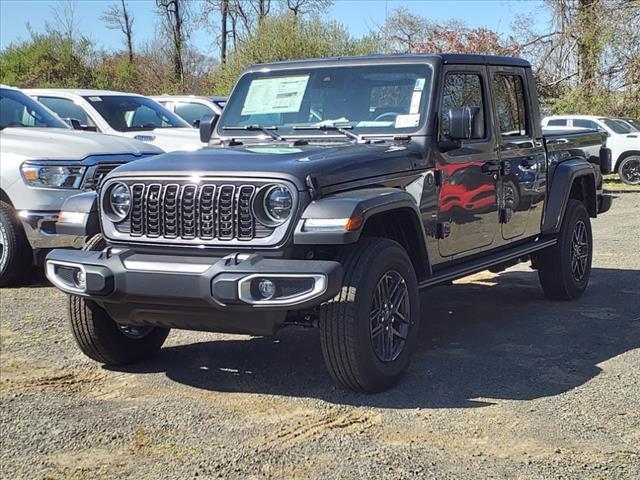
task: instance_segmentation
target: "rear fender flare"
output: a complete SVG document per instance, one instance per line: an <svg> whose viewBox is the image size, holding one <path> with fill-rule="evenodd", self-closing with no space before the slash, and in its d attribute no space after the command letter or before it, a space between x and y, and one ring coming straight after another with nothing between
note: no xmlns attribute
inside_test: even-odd
<svg viewBox="0 0 640 480"><path fill-rule="evenodd" d="M573 185L576 180L586 177L592 179L593 191L585 200L586 206L591 216L595 216L597 211L597 198L595 188L596 179L594 169L592 165L584 159L578 159L576 158L562 162L556 166L552 179L550 179L550 186L544 211L541 231L546 234L549 233L553 234L559 232L563 218Z"/></svg>

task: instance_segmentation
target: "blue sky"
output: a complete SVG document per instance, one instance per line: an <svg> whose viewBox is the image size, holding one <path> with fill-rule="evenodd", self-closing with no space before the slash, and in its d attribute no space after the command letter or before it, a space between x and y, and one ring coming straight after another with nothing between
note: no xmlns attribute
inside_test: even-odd
<svg viewBox="0 0 640 480"><path fill-rule="evenodd" d="M541 6L542 2L535 0L524 1L508 0L483 1L479 0L457 1L416 0L410 1L378 0L337 0L327 13L327 18L332 18L344 24L354 36L360 36L384 23L386 12L390 12L398 6L403 6L416 13L436 21L442 21L453 18L464 21L471 27L487 27L504 34L511 32L511 25L518 15L524 15L542 29L548 19ZM0 0L0 49L16 40L28 38L27 23L36 31L42 31L44 24L51 16L51 6L55 4L55 0ZM122 47L122 37L119 32L106 29L99 19L100 14L114 0L77 0L77 14L81 32L93 39L97 44L108 49L118 49ZM128 0L129 6L135 19L134 28L135 41L139 43L153 38L156 19L153 13L155 0ZM216 50L215 41L208 32L201 30L194 33L193 40L206 54L215 54Z"/></svg>

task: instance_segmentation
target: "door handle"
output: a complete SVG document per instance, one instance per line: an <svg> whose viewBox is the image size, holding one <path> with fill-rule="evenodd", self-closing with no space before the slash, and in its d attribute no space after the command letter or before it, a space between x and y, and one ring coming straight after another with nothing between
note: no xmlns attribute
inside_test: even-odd
<svg viewBox="0 0 640 480"><path fill-rule="evenodd" d="M492 175L499 172L501 169L500 163L496 161L491 161L484 163L481 168L482 173L488 175Z"/></svg>

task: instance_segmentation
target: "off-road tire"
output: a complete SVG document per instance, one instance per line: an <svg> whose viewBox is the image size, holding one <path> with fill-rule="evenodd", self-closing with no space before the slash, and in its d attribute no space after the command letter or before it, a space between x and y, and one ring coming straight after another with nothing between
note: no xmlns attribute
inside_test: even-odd
<svg viewBox="0 0 640 480"><path fill-rule="evenodd" d="M32 250L29 244L21 224L17 219L13 207L7 203L0 201L0 235L2 242L2 251L0 254L0 287L11 285L18 280L23 273L29 269L32 259Z"/></svg>
<svg viewBox="0 0 640 480"><path fill-rule="evenodd" d="M419 293L417 280L413 266L405 250L397 242L384 238L364 238L358 243L343 250L338 258L343 267L343 283L340 292L331 300L321 306L319 321L320 340L325 363L332 377L340 384L355 391L376 392L385 390L397 383L406 371L417 344L420 318ZM398 357L387 362L382 362L374 351L370 320L374 295L381 279L388 272L398 272L405 282L409 305L408 333Z"/></svg>
<svg viewBox="0 0 640 480"><path fill-rule="evenodd" d="M630 166L633 165L635 166L634 171L640 168L640 155L634 155L627 157L621 161L618 167L618 174L621 181L626 184L631 185L640 185L640 174L637 173L632 177L629 176Z"/></svg>
<svg viewBox="0 0 640 480"><path fill-rule="evenodd" d="M156 327L150 328L147 333L139 338L133 338L125 334L120 327L108 314L104 309L94 302L79 296L70 295L68 312L73 335L81 351L90 358L101 363L115 366L129 364L149 359L160 350L170 330L166 328ZM86 243L84 250L102 250L106 245L102 235L98 234Z"/></svg>
<svg viewBox="0 0 640 480"><path fill-rule="evenodd" d="M537 262L539 279L545 294L549 298L557 300L575 300L583 294L588 284L591 269L593 240L589 216L585 205L580 201L573 199L569 199L559 234L557 244L544 250L538 254ZM585 226L584 232L588 245L581 250L586 254L584 273L580 279L575 278L572 268L573 247L574 237L579 223Z"/></svg>

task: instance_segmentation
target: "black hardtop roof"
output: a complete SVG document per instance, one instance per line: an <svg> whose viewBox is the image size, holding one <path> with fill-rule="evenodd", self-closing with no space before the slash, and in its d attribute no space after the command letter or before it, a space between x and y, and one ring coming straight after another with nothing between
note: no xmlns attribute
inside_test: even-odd
<svg viewBox="0 0 640 480"><path fill-rule="evenodd" d="M247 70L252 71L259 70L267 66L279 68L303 68L307 66L314 66L329 65L334 66L354 64L378 64L412 62L440 62L444 64L481 65L492 65L530 68L531 64L523 58L487 55L445 53L447 54L396 54L390 55L382 54L363 56L318 58L282 61L251 65Z"/></svg>

